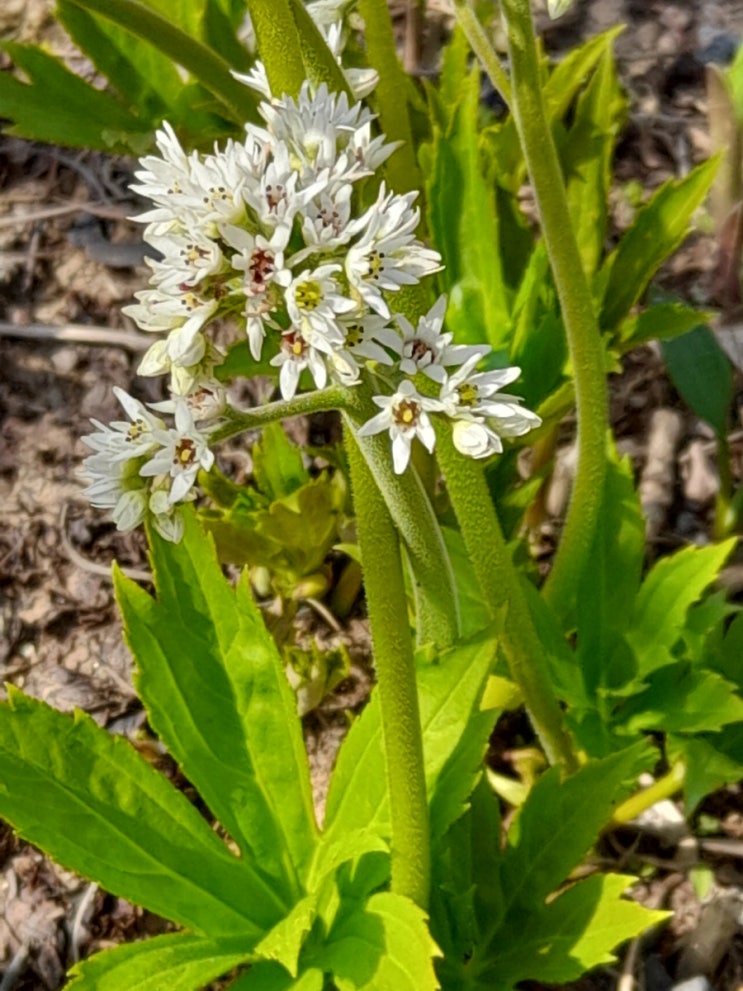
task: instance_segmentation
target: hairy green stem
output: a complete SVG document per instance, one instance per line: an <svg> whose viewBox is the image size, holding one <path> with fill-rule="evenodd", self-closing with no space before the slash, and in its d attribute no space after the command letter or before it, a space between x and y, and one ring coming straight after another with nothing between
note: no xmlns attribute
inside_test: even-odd
<svg viewBox="0 0 743 991"><path fill-rule="evenodd" d="M229 64L210 48L198 41L147 5L136 0L70 0L77 6L104 17L140 38L156 45L158 49L189 72L230 111L230 116L240 124L253 116L257 103L250 89L239 82L231 74Z"/></svg>
<svg viewBox="0 0 743 991"><path fill-rule="evenodd" d="M288 0L249 0L248 7L255 32L259 54L265 66L271 92L275 96L279 97L285 94L291 97L297 97L305 77L305 69L298 29Z"/></svg>
<svg viewBox="0 0 743 991"><path fill-rule="evenodd" d="M300 394L289 400L280 400L247 410L239 410L229 407L225 413L226 421L209 433L210 444L216 444L250 430L258 429L270 423L296 416L342 409L346 406L349 394L346 388L339 386L332 386L325 389Z"/></svg>
<svg viewBox="0 0 743 991"><path fill-rule="evenodd" d="M606 472L606 436L608 425L608 407L603 347L590 289L583 267L569 211L561 169L545 111L540 85L539 65L529 0L502 0L502 9L506 19L512 74L513 98L512 107L537 203L542 229L551 263L565 327L575 383L578 459L572 494L562 538L544 590L545 599L563 617L572 604L580 576L587 564L598 518Z"/></svg>
<svg viewBox="0 0 743 991"><path fill-rule="evenodd" d="M511 84L497 54L493 48L482 25L467 0L453 0L458 23L463 30L468 42L504 103L510 108L512 100Z"/></svg>
<svg viewBox="0 0 743 991"><path fill-rule="evenodd" d="M448 492L476 575L491 611L494 615L505 606L507 610L502 645L513 679L520 688L532 723L550 764L559 764L568 774L576 771L579 765L571 740L564 726L561 708L554 693L545 656L518 573L510 557L481 465L459 453L454 446L449 425L437 422L437 455L446 480Z"/></svg>
<svg viewBox="0 0 743 991"><path fill-rule="evenodd" d="M410 82L398 61L392 24L386 0L359 0L359 12L364 21L367 58L369 62L379 73L379 81L374 93L381 127L389 141L402 141L402 145L385 164L385 171L392 189L398 193L423 189L423 184L417 162L412 134L407 95Z"/></svg>
<svg viewBox="0 0 743 991"><path fill-rule="evenodd" d="M398 534L382 494L357 444L352 429L346 429L346 441L373 646L387 771L392 835L392 890L411 899L423 909L427 908L430 885L430 835L422 740L413 649L408 625L406 595Z"/></svg>
<svg viewBox="0 0 743 991"><path fill-rule="evenodd" d="M378 487L382 492L392 518L402 538L409 562L416 608L416 631L418 644L432 643L441 650L453 644L459 635L460 623L457 589L453 570L438 521L420 478L411 465L401 476L394 473L391 459L389 439L386 435L379 434L368 437L356 437L356 442ZM371 389L364 383L359 383L348 395L346 414L352 424L357 428L378 412L371 398Z"/></svg>

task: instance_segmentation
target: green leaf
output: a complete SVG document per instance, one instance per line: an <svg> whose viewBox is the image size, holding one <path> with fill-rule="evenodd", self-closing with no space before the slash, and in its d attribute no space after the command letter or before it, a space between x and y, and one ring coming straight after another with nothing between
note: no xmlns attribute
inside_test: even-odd
<svg viewBox="0 0 743 991"><path fill-rule="evenodd" d="M481 638L444 652L434 664L422 657L418 658L418 687L428 791L433 805L438 805L437 792L446 775L447 764L460 746L471 747L471 739L466 730L468 721L479 702L494 655L496 645L493 638ZM326 824L322 843L332 843L347 831L367 829L385 838L389 838L389 808L380 716L377 697L374 693L370 702L351 730L341 749L331 781L326 808ZM437 818L437 828L442 833L448 824ZM471 789L472 781L465 781L466 793Z"/></svg>
<svg viewBox="0 0 743 991"><path fill-rule="evenodd" d="M662 262L676 250L687 234L692 214L703 201L713 181L721 158L716 156L696 168L681 180L668 180L639 212L632 226L606 261L604 267L608 272L600 321L603 328L610 330L617 326L640 298L644 290Z"/></svg>
<svg viewBox="0 0 743 991"><path fill-rule="evenodd" d="M507 939L505 932L492 966L483 967L480 976L481 986L497 991L510 991L519 981L527 980L559 984L577 979L587 970L617 960L613 951L620 944L668 918L672 913L648 910L635 902L620 897L634 879L623 875L608 874L594 876L571 887L548 905L535 905L527 917L512 920Z"/></svg>
<svg viewBox="0 0 743 991"><path fill-rule="evenodd" d="M699 324L692 330L683 335L662 343L663 358L672 381L678 392L695 414L711 426L720 439L726 436L733 398L734 376L732 365L709 328Z"/></svg>
<svg viewBox="0 0 743 991"><path fill-rule="evenodd" d="M266 963L261 962L254 965L230 987L230 991L322 991L325 986L324 976L321 970L314 968L305 972L295 979L282 967L272 962Z"/></svg>
<svg viewBox="0 0 743 991"><path fill-rule="evenodd" d="M184 540L173 545L152 532L150 536L157 602L130 580L117 576L116 586L127 639L139 666L138 687L153 727L248 859L273 878L279 894L293 901L313 854L316 832L307 760L293 694L286 679L284 665L252 599L246 577L235 591L223 577L210 539L202 533L192 512L186 514Z"/></svg>
<svg viewBox="0 0 743 991"><path fill-rule="evenodd" d="M637 656L637 674L641 678L658 668L675 662L671 650L681 635L687 612L716 577L736 544L736 537L718 544L702 548L689 547L661 560L652 568L641 587L635 603L631 626L626 638Z"/></svg>
<svg viewBox="0 0 743 991"><path fill-rule="evenodd" d="M578 661L589 697L594 697L599 686L607 682L608 666L619 635L629 626L634 602L639 588L645 548L645 522L634 485L633 472L629 459L618 460L613 450L610 456L601 507L590 556L591 566L582 577L577 597L580 607L577 612Z"/></svg>
<svg viewBox="0 0 743 991"><path fill-rule="evenodd" d="M690 815L705 797L725 785L739 782L743 774L743 724L726 726L722 731L693 737L669 735L665 744L671 761L683 760L686 765L686 775L684 785L685 814Z"/></svg>
<svg viewBox="0 0 743 991"><path fill-rule="evenodd" d="M622 94L609 45L599 61L597 67L584 91L578 98L562 156L563 167L567 176L567 196L572 221L585 272L590 279L597 269L604 251L607 223L607 206L612 178L612 163L616 139L625 121L627 103Z"/></svg>
<svg viewBox="0 0 743 991"><path fill-rule="evenodd" d="M657 730L686 734L718 730L726 724L743 721L743 700L737 695L735 686L714 672L693 669L689 664L679 662L662 668L650 675L648 688L626 704L619 714L624 729L629 733Z"/></svg>
<svg viewBox="0 0 743 991"><path fill-rule="evenodd" d="M197 991L247 959L243 936L227 940L207 939L187 933L160 935L143 942L122 945L96 954L87 960L76 965L70 972L71 982L64 987L71 991L146 991Z"/></svg>
<svg viewBox="0 0 743 991"><path fill-rule="evenodd" d="M493 929L501 934L509 930L509 939L516 939L511 929L524 927L526 916L543 904L544 900L563 883L594 842L601 828L609 821L612 811L652 752L646 743L642 742L602 760L590 762L562 783L558 768L548 770L532 789L526 802L518 812L510 829L501 865L501 885L503 896L501 915L493 920Z"/></svg>
<svg viewBox="0 0 743 991"><path fill-rule="evenodd" d="M318 893L316 892L299 900L286 918L282 920L262 939L255 949L255 955L258 959L275 961L283 966L293 977L297 976L299 955L305 938L311 927L317 912Z"/></svg>
<svg viewBox="0 0 743 991"><path fill-rule="evenodd" d="M442 527L442 533L457 585L459 600L462 638L466 638L477 634L492 623L492 617L483 595L481 587L474 574L471 561L460 532L450 527Z"/></svg>
<svg viewBox="0 0 743 991"><path fill-rule="evenodd" d="M234 857L186 798L144 760L124 738L110 736L80 711L71 718L10 688L10 703L0 706L0 812L24 838L36 844L63 865L99 882L105 889L204 934L218 936L242 934L247 952L263 931L277 923L285 912L270 886L257 875L251 865Z"/></svg>
<svg viewBox="0 0 743 991"><path fill-rule="evenodd" d="M498 221L492 189L486 184L481 171L478 133L479 87L479 69L469 74L461 89L459 102L446 133L435 127L433 150L433 170L429 174L426 187L429 204L428 218L434 244L441 253L445 267L440 279L449 296L447 324L459 343L490 343L496 351L504 348L510 329L507 289L500 266L500 254L498 250Z"/></svg>
<svg viewBox="0 0 743 991"><path fill-rule="evenodd" d="M381 892L371 896L364 906L355 911L343 913L314 961L317 966L332 973L334 982L340 991L436 991L439 987L433 967L433 958L440 954L428 931L425 914L410 900L390 892Z"/></svg>
<svg viewBox="0 0 743 991"><path fill-rule="evenodd" d="M623 350L654 340L667 340L678 337L699 326L701 321L705 320L707 314L678 302L669 302L652 305L638 314L631 316L620 325L619 332L620 341Z"/></svg>
<svg viewBox="0 0 743 991"><path fill-rule="evenodd" d="M252 448L253 470L257 487L273 501L288 496L311 479L304 465L301 452L298 447L290 443L282 427L278 422L264 426L260 441Z"/></svg>
<svg viewBox="0 0 743 991"><path fill-rule="evenodd" d="M62 62L36 47L5 41L0 46L27 77L29 82L23 82L7 71L0 73L0 117L9 118L13 123L5 132L26 138L55 144L93 148L107 151L128 149L123 137L128 135L135 144L150 143L149 126L126 110L110 93L98 90L68 70ZM113 131L123 136L120 142L108 141L104 135Z"/></svg>
<svg viewBox="0 0 743 991"><path fill-rule="evenodd" d="M590 39L578 47L573 49L553 67L544 86L543 96L550 120L554 122L564 118L579 92L599 62L611 51L614 41L624 29L624 25L619 25Z"/></svg>
<svg viewBox="0 0 743 991"><path fill-rule="evenodd" d="M87 53L97 68L130 105L136 107L146 120L158 123L166 116L169 120L168 108L174 105L184 84L174 64L154 47L112 23L81 8L69 0L57 0L57 16L79 48Z"/></svg>

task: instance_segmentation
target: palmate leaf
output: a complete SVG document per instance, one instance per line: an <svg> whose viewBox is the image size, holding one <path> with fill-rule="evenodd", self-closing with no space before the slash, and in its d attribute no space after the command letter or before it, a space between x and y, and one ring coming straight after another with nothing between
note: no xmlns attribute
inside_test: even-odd
<svg viewBox="0 0 743 991"><path fill-rule="evenodd" d="M246 861L235 858L186 798L144 760L124 738L110 736L82 712L69 717L10 688L10 702L0 706L0 812L23 837L41 847L63 865L99 882L104 888L198 932L215 936L242 934L247 952L260 936L286 913L274 890Z"/></svg>
<svg viewBox="0 0 743 991"><path fill-rule="evenodd" d="M644 741L602 760L590 763L562 783L557 769L548 770L535 785L511 825L496 881L495 864L491 864L485 880L500 889L483 903L491 917L478 920L489 936L475 948L470 971L479 978L474 987L509 991L516 982L526 979L568 981L587 968L606 961L617 944L664 917L623 902L619 897L632 879L595 878L575 885L555 899L548 898L560 888L594 842L618 802L640 770L654 755ZM477 864L473 862L473 880L478 883Z"/></svg>
<svg viewBox="0 0 743 991"><path fill-rule="evenodd" d="M671 913L646 909L636 903L621 897L635 878L622 875L596 875L574 885L550 903L536 906L527 919L522 916L518 932L504 933L497 954L497 961L479 971L473 988L491 991L510 991L523 980L559 983L575 980L588 970L617 959L613 952L620 944L669 917Z"/></svg>
<svg viewBox="0 0 743 991"><path fill-rule="evenodd" d="M207 939L187 933L178 933L155 937L143 943L126 944L97 954L74 967L70 973L71 981L66 987L71 991L161 991L167 987L167 991L198 991L211 981L219 977L247 959L242 937L231 939Z"/></svg>
<svg viewBox="0 0 743 991"><path fill-rule="evenodd" d="M127 639L139 667L138 687L155 730L250 861L258 863L291 905L302 889L301 880L309 866L317 835L306 754L296 713L296 701L286 679L283 664L252 599L246 579L233 589L221 574L211 540L202 533L192 512L187 512L184 539L175 546L153 533L150 537L157 601L120 574L115 582Z"/></svg>

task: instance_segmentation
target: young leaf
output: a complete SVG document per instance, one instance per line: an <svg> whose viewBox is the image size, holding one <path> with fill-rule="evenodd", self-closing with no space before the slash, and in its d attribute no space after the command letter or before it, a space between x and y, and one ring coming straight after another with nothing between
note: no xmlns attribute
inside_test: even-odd
<svg viewBox="0 0 743 991"><path fill-rule="evenodd" d="M0 812L24 838L40 846L63 865L99 882L106 889L199 932L217 937L242 934L247 952L264 931L278 922L286 912L273 890L246 861L234 857L186 798L140 756L123 737L112 737L81 712L71 718L11 688L9 703L0 706Z"/></svg>
<svg viewBox="0 0 743 991"><path fill-rule="evenodd" d="M138 685L153 727L250 861L258 863L285 897L292 900L301 888L299 880L310 864L316 833L307 761L294 699L279 655L252 600L246 579L234 590L223 577L210 539L201 532L193 513L187 513L183 541L172 545L153 533L150 540L158 600L154 600L130 580L117 576L117 591L127 638L139 667Z"/></svg>
<svg viewBox="0 0 743 991"><path fill-rule="evenodd" d="M439 952L429 933L424 913L408 899L390 892L381 892L371 896L366 904L354 911L342 913L321 949L317 950L313 963L331 973L339 991L423 991L436 991L439 987L433 967L433 959Z"/></svg>
<svg viewBox="0 0 743 991"><path fill-rule="evenodd" d="M554 122L563 119L586 80L598 64L610 51L616 38L624 29L624 25L619 25L589 40L571 51L554 66L544 86L543 96L550 120Z"/></svg>
<svg viewBox="0 0 743 991"><path fill-rule="evenodd" d="M143 991L200 991L204 986L247 960L243 937L228 939L207 939L187 933L160 935L143 942L126 944L98 953L74 967L70 973L71 981L64 987L70 991Z"/></svg>
<svg viewBox="0 0 743 991"><path fill-rule="evenodd" d="M738 782L743 775L743 723L725 726L722 731L691 737L669 734L666 745L670 761L682 760L687 767L684 784L684 795L686 814L690 815L705 796L725 785Z"/></svg>
<svg viewBox="0 0 743 991"><path fill-rule="evenodd" d="M301 451L289 441L281 425L277 423L264 426L260 441L254 445L252 452L254 474L258 488L273 501L289 496L295 491L310 480L309 472L304 467Z"/></svg>
<svg viewBox="0 0 743 991"><path fill-rule="evenodd" d="M460 745L471 746L471 740L465 730L472 711L478 705L497 645L493 639L481 637L466 645L456 647L442 654L435 664L420 658L418 669L418 686L428 790L434 805L440 800L435 797L446 766ZM326 823L322 844L334 843L339 835L354 829L368 829L386 839L389 835L389 812L380 715L375 694L363 713L355 723L341 749L330 786L326 809ZM472 781L465 779L463 801L472 786ZM437 828L442 833L448 824L439 820Z"/></svg>
<svg viewBox="0 0 743 991"><path fill-rule="evenodd" d="M30 139L68 146L80 146L108 151L129 149L124 140L125 136L140 152L151 143L150 127L124 108L110 93L98 90L68 70L59 60L36 47L0 41L0 47L28 77L28 83L21 81L7 71L0 73L0 117L8 118L14 123L5 132ZM119 141L107 140L105 135L115 133L122 137Z"/></svg>
<svg viewBox="0 0 743 991"><path fill-rule="evenodd" d="M624 351L652 340L669 340L683 335L697 327L707 318L707 314L678 302L667 302L653 305L630 317L622 323L619 329L620 346Z"/></svg>
<svg viewBox="0 0 743 991"><path fill-rule="evenodd" d="M716 577L736 543L736 538L703 548L692 547L686 548L671 556L661 559L651 570L641 587L635 603L631 626L627 634L627 640L635 652L638 664L637 674L641 678L654 670L674 661L671 649L679 639L687 612Z"/></svg>
<svg viewBox="0 0 743 991"><path fill-rule="evenodd" d="M709 328L698 324L694 329L679 337L662 342L663 358L672 381L681 396L695 414L711 426L719 438L724 438L727 432L733 395L734 377L732 365Z"/></svg>

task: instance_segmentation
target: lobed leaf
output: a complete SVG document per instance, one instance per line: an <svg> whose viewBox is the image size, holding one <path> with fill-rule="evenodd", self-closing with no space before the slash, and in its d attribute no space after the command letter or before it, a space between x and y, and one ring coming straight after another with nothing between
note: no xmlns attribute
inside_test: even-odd
<svg viewBox="0 0 743 991"><path fill-rule="evenodd" d="M312 857L316 833L307 760L296 710L296 701L286 679L283 663L252 599L246 579L234 590L222 575L211 540L201 532L193 513L187 513L183 540L176 546L151 533L150 543L158 600L154 600L134 583L118 574L116 584L126 635L138 665L138 687L155 730L250 861L271 877L281 896L293 902Z"/></svg>
<svg viewBox="0 0 743 991"><path fill-rule="evenodd" d="M637 674L640 679L659 667L674 662L671 650L680 636L688 610L700 597L706 588L713 582L736 543L736 537L719 544L701 548L689 547L656 563L643 582L635 602L631 626L627 634L627 639L637 658Z"/></svg>
<svg viewBox="0 0 743 991"><path fill-rule="evenodd" d="M184 796L146 762L124 738L110 736L82 712L69 717L10 688L10 702L0 706L0 812L24 838L40 846L63 865L99 882L106 889L201 933L216 936L242 934L247 949L285 913L273 889L245 862L234 857Z"/></svg>

